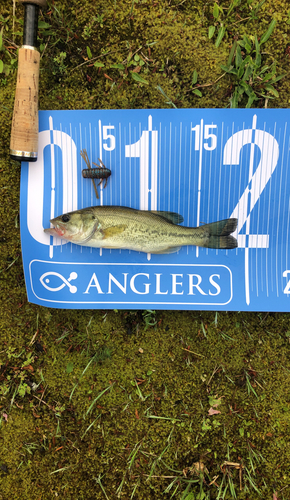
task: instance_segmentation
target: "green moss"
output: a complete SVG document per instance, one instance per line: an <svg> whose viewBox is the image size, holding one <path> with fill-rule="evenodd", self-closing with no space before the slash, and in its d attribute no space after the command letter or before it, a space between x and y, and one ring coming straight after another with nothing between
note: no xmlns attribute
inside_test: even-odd
<svg viewBox="0 0 290 500"><path fill-rule="evenodd" d="M289 339L290 323L288 314L269 314L159 311L156 315L157 326L146 328L142 313L137 311L74 311L47 309L27 303L22 266L18 216L20 165L9 160L9 144L16 75L14 71L0 86L1 139L0 144L1 195L0 274L1 286L0 351L0 499L31 500L53 498L84 499L109 498L133 498L143 499L180 498L187 487L196 496L203 489L208 498L217 498L217 485L233 483L238 499L255 499L258 494L249 481L249 476L264 498L272 498L274 490L282 498L287 498L290 465L289 442ZM41 18L52 26L53 35L39 31L40 43L48 43L41 60L40 109L151 108L168 106L157 88L159 84L177 107L227 107L231 93L232 79L227 75L222 77L220 65L226 63L234 39L245 34L263 35L273 18L278 20L275 32L264 47L270 62L276 60L279 73L288 72L289 7L286 1L265 2L255 18L251 17L248 2L243 2L226 17L229 0L218 2L224 9L225 36L218 50L208 38L208 29L215 21L212 14L213 2L144 2L88 2L80 1L60 2L56 0ZM145 62L139 72L150 84L141 86L130 77L130 58L137 50ZM270 106L289 107L288 83L286 78L278 83L279 98L269 102ZM12 3L4 0L1 15L11 17L3 36L12 41ZM198 72L198 84L203 85L201 99L191 92L193 70ZM98 68L86 63L88 47L105 66ZM207 470L203 483L191 465L201 460ZM21 30L22 6L16 5L15 30ZM238 470L225 465L225 460L243 465L241 489ZM209 415L211 398L220 399L218 414ZM62 72L57 57L65 51L67 69ZM124 69L112 68L112 64L123 64ZM21 44L21 36L16 34L15 42ZM232 498L229 488L224 498Z"/></svg>

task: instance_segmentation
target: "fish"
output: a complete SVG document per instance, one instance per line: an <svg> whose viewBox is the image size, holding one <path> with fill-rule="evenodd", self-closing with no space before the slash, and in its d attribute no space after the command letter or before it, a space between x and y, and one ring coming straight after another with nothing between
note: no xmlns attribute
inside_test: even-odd
<svg viewBox="0 0 290 500"><path fill-rule="evenodd" d="M177 252L182 246L189 245L219 249L232 249L238 246L236 238L231 235L237 229L237 218L231 218L207 224L197 227L188 227L177 225L183 222L183 217L175 212L139 210L122 206L95 206L78 210L61 215L51 220L52 227L44 229L45 233L58 237L78 245L110 249L125 249L154 254L167 254Z"/></svg>

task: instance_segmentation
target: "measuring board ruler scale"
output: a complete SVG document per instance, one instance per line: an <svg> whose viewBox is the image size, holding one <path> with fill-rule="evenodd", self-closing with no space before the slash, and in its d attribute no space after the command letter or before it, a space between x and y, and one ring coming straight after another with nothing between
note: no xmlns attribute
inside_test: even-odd
<svg viewBox="0 0 290 500"><path fill-rule="evenodd" d="M289 230L290 226L290 176L288 172L290 144L287 110L252 110L187 109L179 110L39 111L39 153L37 163L22 163L21 186L21 240L28 301L51 307L72 308L200 309L223 310L289 311L290 296ZM182 248L178 253L161 255L147 254L124 250L112 250L81 247L48 235L42 230L49 226L49 220L64 213L96 205L115 205L144 210L157 210L177 212L183 216L185 226L197 226L231 217L239 219L235 235L239 248L232 250L216 250L191 246ZM86 149L91 163L101 160L112 173L104 190L102 183L98 188L100 197L97 201L91 180L82 178L81 172L86 166L80 154L81 149Z"/></svg>

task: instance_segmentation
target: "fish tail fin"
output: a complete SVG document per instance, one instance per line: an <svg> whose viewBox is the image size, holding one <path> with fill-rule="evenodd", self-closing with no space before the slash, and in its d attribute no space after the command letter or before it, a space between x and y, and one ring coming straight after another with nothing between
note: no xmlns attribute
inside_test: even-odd
<svg viewBox="0 0 290 500"><path fill-rule="evenodd" d="M220 236L222 237L214 236L210 236L208 240L208 242L206 246L207 248L224 249L232 249L237 247L238 243L236 239L232 236Z"/></svg>
<svg viewBox="0 0 290 500"><path fill-rule="evenodd" d="M208 242L205 246L209 248L224 249L232 249L237 247L238 245L237 239L231 235L236 229L238 220L235 218L230 218L224 220L212 223L206 225L206 228L209 234Z"/></svg>

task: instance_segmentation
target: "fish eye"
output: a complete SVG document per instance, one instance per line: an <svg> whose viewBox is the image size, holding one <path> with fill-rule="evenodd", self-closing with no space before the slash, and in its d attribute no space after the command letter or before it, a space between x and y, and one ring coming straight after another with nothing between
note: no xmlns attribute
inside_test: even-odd
<svg viewBox="0 0 290 500"><path fill-rule="evenodd" d="M68 214L64 214L63 216L62 214L61 220L66 223L67 222L70 220L70 216Z"/></svg>

